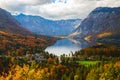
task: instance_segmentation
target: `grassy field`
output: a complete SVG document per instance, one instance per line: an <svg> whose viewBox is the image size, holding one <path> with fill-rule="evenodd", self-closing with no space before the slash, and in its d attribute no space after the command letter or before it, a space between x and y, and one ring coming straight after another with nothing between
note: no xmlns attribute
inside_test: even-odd
<svg viewBox="0 0 120 80"><path fill-rule="evenodd" d="M91 66L95 65L101 61L79 61L77 62L88 67Z"/></svg>

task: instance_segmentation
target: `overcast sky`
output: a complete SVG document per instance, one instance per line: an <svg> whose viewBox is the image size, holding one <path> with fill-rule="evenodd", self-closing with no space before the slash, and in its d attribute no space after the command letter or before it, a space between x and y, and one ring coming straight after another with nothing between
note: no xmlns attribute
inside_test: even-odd
<svg viewBox="0 0 120 80"><path fill-rule="evenodd" d="M97 7L120 7L120 0L0 0L0 7L7 10L13 14L20 13L22 13L30 15L36 15L41 16L48 19L60 20L61 19L70 19L81 18L85 18L91 11Z"/></svg>

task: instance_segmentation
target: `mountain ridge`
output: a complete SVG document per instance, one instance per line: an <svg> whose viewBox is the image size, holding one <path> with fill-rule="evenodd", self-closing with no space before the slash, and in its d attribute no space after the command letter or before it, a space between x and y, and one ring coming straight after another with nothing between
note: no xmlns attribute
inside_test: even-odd
<svg viewBox="0 0 120 80"><path fill-rule="evenodd" d="M78 24L79 26L79 24L81 20L79 19L62 20L49 20L44 18L40 16L36 16L21 14L20 14L16 16L14 14L14 16L24 27L33 32L39 34L51 36L64 36L68 35L75 29Z"/></svg>
<svg viewBox="0 0 120 80"><path fill-rule="evenodd" d="M120 13L119 15L120 11L120 7L111 8L107 7L101 7L97 8L90 13L87 17L88 18L86 18L82 21L80 25L70 36L74 38L84 38L86 40L91 41L95 41L97 38L97 40L103 38L112 36L116 36L116 34L119 38L120 34ZM113 37L110 39L109 40L110 42L113 38L115 42L116 40L118 40ZM107 38L106 40L108 40Z"/></svg>

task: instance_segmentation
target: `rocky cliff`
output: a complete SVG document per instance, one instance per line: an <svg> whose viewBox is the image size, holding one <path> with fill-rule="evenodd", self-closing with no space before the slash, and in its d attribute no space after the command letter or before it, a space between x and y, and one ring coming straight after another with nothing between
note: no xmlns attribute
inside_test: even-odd
<svg viewBox="0 0 120 80"><path fill-rule="evenodd" d="M87 17L88 18L86 18L82 21L80 25L70 36L74 38L83 38L90 41L91 40L97 40L95 39L99 40L104 38L104 41L106 37L106 41L108 37L111 37L110 41L116 37L116 39L117 41L120 36L120 7L111 8L107 7L100 7L98 8L97 8L90 13Z"/></svg>

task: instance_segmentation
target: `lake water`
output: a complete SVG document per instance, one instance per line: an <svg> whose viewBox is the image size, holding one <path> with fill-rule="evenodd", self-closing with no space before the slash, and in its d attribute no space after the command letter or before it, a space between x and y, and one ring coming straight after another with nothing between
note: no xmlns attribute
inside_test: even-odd
<svg viewBox="0 0 120 80"><path fill-rule="evenodd" d="M74 52L82 49L83 48L90 46L90 45L92 45L87 42L83 40L79 40L69 39L64 39L62 40L58 40L54 45L47 47L45 51L47 51L48 52L56 55L59 56L63 54L64 54L68 55L72 53L71 52L75 53Z"/></svg>

